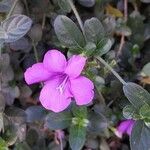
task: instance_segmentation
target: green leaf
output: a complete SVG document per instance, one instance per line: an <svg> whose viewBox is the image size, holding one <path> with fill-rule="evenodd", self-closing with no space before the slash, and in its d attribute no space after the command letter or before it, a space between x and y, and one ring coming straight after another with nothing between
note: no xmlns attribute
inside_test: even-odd
<svg viewBox="0 0 150 150"><path fill-rule="evenodd" d="M150 118L145 118L144 121L145 125L149 128L150 128Z"/></svg>
<svg viewBox="0 0 150 150"><path fill-rule="evenodd" d="M124 85L123 86L123 90L125 95L133 106L134 107L137 109L140 109L144 104L148 104L149 106L150 102L150 94L143 88L137 84L130 82L129 82Z"/></svg>
<svg viewBox="0 0 150 150"><path fill-rule="evenodd" d="M128 26L122 25L123 26L116 27L116 34L120 35L129 36L133 33L132 32L131 30Z"/></svg>
<svg viewBox="0 0 150 150"><path fill-rule="evenodd" d="M4 122L3 117L3 113L0 113L0 133L2 129L3 131L4 129Z"/></svg>
<svg viewBox="0 0 150 150"><path fill-rule="evenodd" d="M78 0L78 1L82 6L89 7L93 7L95 4L95 0Z"/></svg>
<svg viewBox="0 0 150 150"><path fill-rule="evenodd" d="M150 106L146 104L141 107L139 112L141 117L143 118L147 118L150 119Z"/></svg>
<svg viewBox="0 0 150 150"><path fill-rule="evenodd" d="M83 35L79 29L73 21L67 17L63 15L58 15L60 16L57 16L54 22L54 26L55 32L58 38L63 45L70 48L80 48L82 49L85 45L85 40L83 36Z"/></svg>
<svg viewBox="0 0 150 150"><path fill-rule="evenodd" d="M150 128L149 128L145 125L143 121L139 120L141 121L137 121L134 126L132 130L132 132L130 138L130 142L131 150L149 150L150 146Z"/></svg>
<svg viewBox="0 0 150 150"><path fill-rule="evenodd" d="M6 109L5 112L8 117L13 121L13 123L21 124L26 122L26 115L24 110L17 107L10 107Z"/></svg>
<svg viewBox="0 0 150 150"><path fill-rule="evenodd" d="M74 116L78 118L81 118L86 119L87 117L87 108L85 106L81 106L73 105L72 111Z"/></svg>
<svg viewBox="0 0 150 150"><path fill-rule="evenodd" d="M31 146L34 146L37 142L39 138L39 135L37 130L35 129L30 129L27 133L26 139L27 143Z"/></svg>
<svg viewBox="0 0 150 150"><path fill-rule="evenodd" d="M69 13L71 10L71 8L67 0L57 0L57 2L60 8L64 11Z"/></svg>
<svg viewBox="0 0 150 150"><path fill-rule="evenodd" d="M7 144L0 136L0 150L9 150L7 146Z"/></svg>
<svg viewBox="0 0 150 150"><path fill-rule="evenodd" d="M17 144L15 148L13 149L16 150L31 150L31 149L27 143L25 142Z"/></svg>
<svg viewBox="0 0 150 150"><path fill-rule="evenodd" d="M86 128L81 126L76 125L72 125L70 128L69 135L69 143L72 150L78 150L82 149L82 148L84 145L86 138Z"/></svg>
<svg viewBox="0 0 150 150"><path fill-rule="evenodd" d="M0 113L4 111L5 107L5 101L4 97L2 93L0 93Z"/></svg>
<svg viewBox="0 0 150 150"><path fill-rule="evenodd" d="M93 17L93 18L86 20L84 24L85 33L86 37L89 42L94 42L92 43L98 44L99 42L100 41L101 41L105 34L104 28L102 24L98 19Z"/></svg>
<svg viewBox="0 0 150 150"><path fill-rule="evenodd" d="M87 128L89 129L87 130L97 135L102 134L103 136L105 129L107 129L108 125L108 121L106 117L101 113L99 111L99 114L92 112L90 112L89 117L90 122Z"/></svg>
<svg viewBox="0 0 150 150"><path fill-rule="evenodd" d="M24 15L20 15L20 14L18 15L14 15L9 18L4 20L1 25L2 27L5 31L5 42L8 43L16 41L25 35L29 30L32 24L32 20L28 17Z"/></svg>
<svg viewBox="0 0 150 150"><path fill-rule="evenodd" d="M103 38L97 45L96 52L95 53L100 55L101 56L107 53L111 48L114 42L110 39L106 38Z"/></svg>
<svg viewBox="0 0 150 150"><path fill-rule="evenodd" d="M31 106L27 108L25 112L26 112L27 118L27 122L30 122L43 121L46 116L46 111L43 107L39 106Z"/></svg>
<svg viewBox="0 0 150 150"><path fill-rule="evenodd" d="M72 116L71 112L67 111L63 111L65 112L56 113L52 112L47 115L45 123L45 126L49 128L50 129L55 130L59 129L63 129L67 128L70 124L72 120Z"/></svg>
<svg viewBox="0 0 150 150"><path fill-rule="evenodd" d="M135 109L132 105L128 105L124 107L123 110L123 116L127 119L132 119L135 113Z"/></svg>
<svg viewBox="0 0 150 150"><path fill-rule="evenodd" d="M145 65L144 66L142 70L142 73L140 73L144 76L150 76L150 62Z"/></svg>
<svg viewBox="0 0 150 150"><path fill-rule="evenodd" d="M96 46L94 43L90 42L88 42L85 47L85 54L86 56L90 56L95 52Z"/></svg>
<svg viewBox="0 0 150 150"><path fill-rule="evenodd" d="M1 12L5 13L9 11L10 10L13 3L13 1L7 0L1 0L0 3L0 12L3 13Z"/></svg>
<svg viewBox="0 0 150 150"><path fill-rule="evenodd" d="M4 43L5 39L6 38L7 38L6 32L5 31L2 27L1 25L0 28L0 45L2 45Z"/></svg>
<svg viewBox="0 0 150 150"><path fill-rule="evenodd" d="M2 137L9 146L14 144L16 142L17 138L17 129L15 125L7 125L9 126L5 126L5 131L2 135Z"/></svg>

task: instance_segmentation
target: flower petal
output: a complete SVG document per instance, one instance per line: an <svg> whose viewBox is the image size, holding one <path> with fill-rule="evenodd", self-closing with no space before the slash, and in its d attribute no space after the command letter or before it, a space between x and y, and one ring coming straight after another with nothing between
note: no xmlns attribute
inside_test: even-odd
<svg viewBox="0 0 150 150"><path fill-rule="evenodd" d="M65 72L67 74L72 78L75 78L79 76L82 71L84 67L86 62L86 58L79 55L75 55L71 57L68 61L67 66Z"/></svg>
<svg viewBox="0 0 150 150"><path fill-rule="evenodd" d="M60 79L54 79L50 81L45 84L41 91L40 96L40 101L43 106L44 107L49 110L51 110L55 112L59 112L62 111L68 107L71 102L71 98L72 96L70 92L69 91L69 87L67 86L63 92L63 93L60 92L58 88L59 84L61 83Z"/></svg>
<svg viewBox="0 0 150 150"><path fill-rule="evenodd" d="M30 67L26 70L24 74L25 80L27 84L31 84L39 82L48 80L48 78L49 78L53 75L49 72L47 71L43 64L44 63L37 63L35 64L31 67Z"/></svg>
<svg viewBox="0 0 150 150"><path fill-rule="evenodd" d="M81 76L75 79L72 79L70 80L71 84L71 89L72 93L74 96L75 100L78 105L83 105L87 104L91 102L94 96L94 90L93 92L94 87L93 83L88 78Z"/></svg>
<svg viewBox="0 0 150 150"><path fill-rule="evenodd" d="M129 119L129 120L122 121L117 128L117 129L120 134L124 134L128 132L127 131L130 125L132 120Z"/></svg>
<svg viewBox="0 0 150 150"><path fill-rule="evenodd" d="M57 50L50 50L45 54L43 62L45 67L50 71L53 72L63 72L65 68L67 63L66 60L65 56L60 52Z"/></svg>

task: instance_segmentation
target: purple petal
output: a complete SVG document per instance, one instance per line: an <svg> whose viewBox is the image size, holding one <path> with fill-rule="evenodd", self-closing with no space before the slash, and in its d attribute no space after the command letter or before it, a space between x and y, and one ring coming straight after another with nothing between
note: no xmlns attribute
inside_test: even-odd
<svg viewBox="0 0 150 150"><path fill-rule="evenodd" d="M59 79L55 79L53 80L52 80L46 83L42 89L40 95L40 99L41 103L46 109L51 110L55 112L59 112L62 111L68 107L71 102L71 98L72 96L69 90L69 88L70 87L66 86L64 91L63 92L62 94L58 88L61 82Z"/></svg>
<svg viewBox="0 0 150 150"><path fill-rule="evenodd" d="M94 96L94 90L93 92L94 87L93 83L87 78L82 76L79 77L75 79L71 79L70 81L71 83L71 90L74 96L75 100L78 105L83 105L87 104L91 102Z"/></svg>
<svg viewBox="0 0 150 150"><path fill-rule="evenodd" d="M57 50L50 50L45 54L43 62L44 65L49 71L54 72L63 72L65 68L67 63L66 60L65 56L60 52Z"/></svg>
<svg viewBox="0 0 150 150"><path fill-rule="evenodd" d="M121 134L127 133L127 131L132 122L133 121L129 119L129 120L122 121L117 128L117 131Z"/></svg>
<svg viewBox="0 0 150 150"><path fill-rule="evenodd" d="M48 71L44 66L43 63L37 63L35 64L31 67L26 70L24 74L25 80L27 84L31 84L39 82L48 80L48 78L49 78L53 75L49 72Z"/></svg>
<svg viewBox="0 0 150 150"><path fill-rule="evenodd" d="M135 121L134 120L130 120L130 123L126 132L128 135L131 135L132 129L134 125Z"/></svg>
<svg viewBox="0 0 150 150"><path fill-rule="evenodd" d="M68 61L67 66L65 72L67 74L72 78L75 78L79 76L82 71L84 67L86 62L86 58L79 55L75 55L71 57Z"/></svg>

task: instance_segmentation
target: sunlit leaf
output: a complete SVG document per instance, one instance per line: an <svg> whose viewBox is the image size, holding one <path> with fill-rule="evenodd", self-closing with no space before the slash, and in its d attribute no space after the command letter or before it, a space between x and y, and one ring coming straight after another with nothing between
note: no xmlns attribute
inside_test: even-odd
<svg viewBox="0 0 150 150"><path fill-rule="evenodd" d="M0 150L9 150L6 142L0 137Z"/></svg>
<svg viewBox="0 0 150 150"><path fill-rule="evenodd" d="M144 66L141 72L141 75L144 76L150 76L150 62L145 65Z"/></svg>
<svg viewBox="0 0 150 150"><path fill-rule="evenodd" d="M88 41L91 42L95 42L93 43L98 44L101 39L102 41L103 36L104 38L105 32L104 28L102 24L98 19L93 17L93 18L86 20L84 24L85 33Z"/></svg>
<svg viewBox="0 0 150 150"><path fill-rule="evenodd" d="M24 15L14 15L9 18L4 20L1 25L2 27L5 31L5 42L8 43L13 42L19 39L25 35L29 30L32 24L32 20L28 17Z"/></svg>
<svg viewBox="0 0 150 150"><path fill-rule="evenodd" d="M61 43L70 48L81 48L85 46L85 40L83 36L83 35L79 29L73 21L67 17L63 15L59 15L59 17L58 15L54 22L54 26L55 32L57 36Z"/></svg>
<svg viewBox="0 0 150 150"><path fill-rule="evenodd" d="M70 4L69 4L67 0L57 0L59 7L64 11L69 13L71 10Z"/></svg>
<svg viewBox="0 0 150 150"><path fill-rule="evenodd" d="M107 5L105 9L106 9L106 13L111 15L115 17L123 17L123 15L121 11L116 8L112 7L114 6L108 5Z"/></svg>
<svg viewBox="0 0 150 150"><path fill-rule="evenodd" d="M76 125L72 125L70 128L69 133L69 143L72 150L81 150L85 142L86 136L86 128L81 126Z"/></svg>
<svg viewBox="0 0 150 150"><path fill-rule="evenodd" d="M137 109L141 108L144 104L148 104L149 106L150 102L150 94L147 92L149 91L147 91L137 84L130 82L126 83L123 87L123 90L125 95L131 103L133 106L134 107Z"/></svg>

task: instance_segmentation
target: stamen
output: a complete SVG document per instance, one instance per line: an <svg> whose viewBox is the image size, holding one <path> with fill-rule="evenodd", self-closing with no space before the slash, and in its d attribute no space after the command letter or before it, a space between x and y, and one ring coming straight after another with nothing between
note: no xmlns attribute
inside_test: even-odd
<svg viewBox="0 0 150 150"><path fill-rule="evenodd" d="M65 88L68 78L68 76L66 76L62 83L56 88L56 89L60 91L60 94L63 94Z"/></svg>

